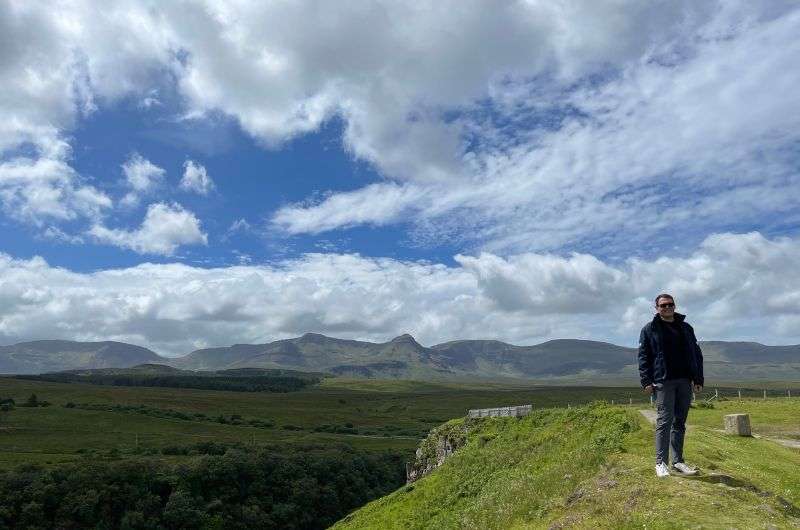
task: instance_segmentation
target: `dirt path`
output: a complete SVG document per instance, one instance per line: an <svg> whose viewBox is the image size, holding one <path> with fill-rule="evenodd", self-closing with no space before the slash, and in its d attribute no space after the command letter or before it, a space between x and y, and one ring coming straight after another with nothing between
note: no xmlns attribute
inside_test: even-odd
<svg viewBox="0 0 800 530"><path fill-rule="evenodd" d="M650 425L655 425L657 416L657 414L655 410L647 409L640 409L639 412L652 424Z"/></svg>

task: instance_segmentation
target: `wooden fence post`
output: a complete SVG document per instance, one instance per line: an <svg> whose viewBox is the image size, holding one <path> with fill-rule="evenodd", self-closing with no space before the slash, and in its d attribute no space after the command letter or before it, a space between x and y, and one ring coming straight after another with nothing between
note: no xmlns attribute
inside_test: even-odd
<svg viewBox="0 0 800 530"><path fill-rule="evenodd" d="M767 395L767 390L763 390L763 399L765 399L766 401Z"/></svg>

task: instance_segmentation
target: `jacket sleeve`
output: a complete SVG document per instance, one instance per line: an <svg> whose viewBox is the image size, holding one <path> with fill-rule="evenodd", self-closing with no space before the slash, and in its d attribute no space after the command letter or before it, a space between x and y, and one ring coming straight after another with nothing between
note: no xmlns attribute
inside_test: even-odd
<svg viewBox="0 0 800 530"><path fill-rule="evenodd" d="M638 352L638 360L641 385L643 388L653 383L653 353L651 348L649 339L646 332L646 327L642 329L640 334Z"/></svg>
<svg viewBox="0 0 800 530"><path fill-rule="evenodd" d="M702 351L700 347L695 336L693 328L689 326L691 338L691 343L692 343L695 355L696 372L693 383L702 386L704 385L703 358Z"/></svg>

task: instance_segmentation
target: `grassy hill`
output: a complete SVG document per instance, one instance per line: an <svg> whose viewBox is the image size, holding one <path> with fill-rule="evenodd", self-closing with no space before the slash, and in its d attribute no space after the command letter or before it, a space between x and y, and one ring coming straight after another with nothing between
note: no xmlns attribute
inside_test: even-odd
<svg viewBox="0 0 800 530"><path fill-rule="evenodd" d="M464 432L464 444L437 469L421 479L371 503L341 520L334 528L499 528L800 528L800 452L765 439L729 437L716 430L722 423L722 414L734 412L751 412L755 432L777 432L800 438L800 400L792 399L721 401L714 410L692 409L685 458L700 467L701 474L695 478L674 476L657 480L653 470L653 428L632 408L598 403L582 407L537 410L525 419L452 420L436 436ZM437 441L429 440L420 447L431 447Z"/></svg>
<svg viewBox="0 0 800 530"><path fill-rule="evenodd" d="M50 372L77 369L124 368L142 364L163 362L163 358L150 350L139 346L113 341L91 342L82 342L59 340L39 340L0 347L0 374L14 374Z"/></svg>

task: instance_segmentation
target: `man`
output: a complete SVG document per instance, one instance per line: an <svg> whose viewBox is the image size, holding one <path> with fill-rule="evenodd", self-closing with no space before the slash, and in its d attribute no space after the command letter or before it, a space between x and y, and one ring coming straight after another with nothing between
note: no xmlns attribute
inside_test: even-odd
<svg viewBox="0 0 800 530"><path fill-rule="evenodd" d="M672 468L682 474L693 475L698 472L683 461L685 426L693 390L700 392L704 383L702 353L697 343L693 328L685 320L685 315L675 312L675 300L670 294L662 293L655 298L656 313L652 321L647 323L641 330L638 352L639 369L642 389L649 394L655 393L658 414L655 431L656 473L659 478L669 476L669 450L672 450Z"/></svg>

